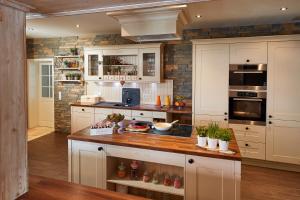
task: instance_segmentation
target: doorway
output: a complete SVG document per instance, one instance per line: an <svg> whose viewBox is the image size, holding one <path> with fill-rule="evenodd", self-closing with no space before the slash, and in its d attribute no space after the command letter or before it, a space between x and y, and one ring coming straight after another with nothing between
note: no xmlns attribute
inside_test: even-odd
<svg viewBox="0 0 300 200"><path fill-rule="evenodd" d="M53 80L54 82L53 73L53 59L28 59L27 65L28 67L28 129L28 141L30 141L54 132L54 93Z"/></svg>

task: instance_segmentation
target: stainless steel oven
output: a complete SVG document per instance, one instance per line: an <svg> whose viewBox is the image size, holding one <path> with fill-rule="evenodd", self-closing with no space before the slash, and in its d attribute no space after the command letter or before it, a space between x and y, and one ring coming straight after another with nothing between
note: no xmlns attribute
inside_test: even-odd
<svg viewBox="0 0 300 200"><path fill-rule="evenodd" d="M252 124L259 125L265 125L266 123L266 91L240 91L242 90L235 91L231 91L233 90L229 91L229 122L232 123Z"/></svg>
<svg viewBox="0 0 300 200"><path fill-rule="evenodd" d="M234 89L253 90L266 90L267 88L267 65L265 64L247 65L243 65L231 64L229 67L229 83L230 89Z"/></svg>

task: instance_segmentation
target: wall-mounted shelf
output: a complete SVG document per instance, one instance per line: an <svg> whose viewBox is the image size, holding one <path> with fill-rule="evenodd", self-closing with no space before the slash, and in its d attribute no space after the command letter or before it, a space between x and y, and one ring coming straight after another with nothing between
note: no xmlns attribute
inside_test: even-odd
<svg viewBox="0 0 300 200"><path fill-rule="evenodd" d="M55 82L66 83L82 83L85 81L81 80L55 80Z"/></svg>
<svg viewBox="0 0 300 200"><path fill-rule="evenodd" d="M60 68L55 68L58 70L74 70L81 71L84 69L82 68L69 68L64 67Z"/></svg>
<svg viewBox="0 0 300 200"><path fill-rule="evenodd" d="M128 186L137 188L149 190L159 192L170 194L172 194L180 196L184 196L184 188L175 188L172 186L167 186L160 184L154 184L150 182L149 183L141 181L126 179L110 179L106 182L113 183Z"/></svg>
<svg viewBox="0 0 300 200"><path fill-rule="evenodd" d="M66 55L62 56L53 56L56 58L79 58L82 56L78 55Z"/></svg>

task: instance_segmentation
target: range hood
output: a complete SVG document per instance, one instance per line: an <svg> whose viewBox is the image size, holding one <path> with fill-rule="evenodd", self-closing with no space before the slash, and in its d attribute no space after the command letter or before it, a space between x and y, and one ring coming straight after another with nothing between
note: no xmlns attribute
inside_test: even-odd
<svg viewBox="0 0 300 200"><path fill-rule="evenodd" d="M175 6L171 6L158 8L144 9L131 10L123 11L119 11L107 13L107 15L117 19L121 26L121 36L136 42L156 41L175 40L179 40L181 39L183 27L189 22L183 10L187 5L177 5Z"/></svg>

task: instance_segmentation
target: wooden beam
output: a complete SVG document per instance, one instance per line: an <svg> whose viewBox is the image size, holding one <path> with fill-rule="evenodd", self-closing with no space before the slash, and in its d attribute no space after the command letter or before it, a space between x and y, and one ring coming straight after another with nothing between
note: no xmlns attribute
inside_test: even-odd
<svg viewBox="0 0 300 200"><path fill-rule="evenodd" d="M13 0L0 0L0 5L2 5L14 8L15 9L17 9L24 12L29 12L31 10L35 9L35 8L29 5Z"/></svg>

